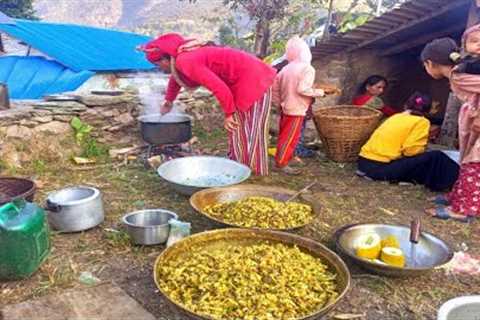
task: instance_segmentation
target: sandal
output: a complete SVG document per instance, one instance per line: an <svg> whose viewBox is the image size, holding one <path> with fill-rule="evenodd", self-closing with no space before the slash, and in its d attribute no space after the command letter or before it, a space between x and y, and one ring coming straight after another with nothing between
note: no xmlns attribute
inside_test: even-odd
<svg viewBox="0 0 480 320"><path fill-rule="evenodd" d="M466 223L471 221L472 217L468 216L461 215L453 213L446 207L440 206L442 207L437 207L432 209L428 209L427 208L426 213L433 217L443 220L453 219L461 222L465 222ZM432 211L429 210L434 210Z"/></svg>
<svg viewBox="0 0 480 320"><path fill-rule="evenodd" d="M444 195L438 195L434 197L428 200L439 206L448 206L450 203L446 196Z"/></svg>

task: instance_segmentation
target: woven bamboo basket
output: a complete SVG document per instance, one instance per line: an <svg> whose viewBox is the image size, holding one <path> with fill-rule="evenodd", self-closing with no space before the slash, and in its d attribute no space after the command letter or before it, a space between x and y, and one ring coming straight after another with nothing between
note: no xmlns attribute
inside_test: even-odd
<svg viewBox="0 0 480 320"><path fill-rule="evenodd" d="M32 202L34 198L36 187L34 182L28 179L17 178L13 177L0 177L0 205L10 202L17 199L22 198L28 201Z"/></svg>
<svg viewBox="0 0 480 320"><path fill-rule="evenodd" d="M377 127L382 117L382 112L371 108L346 105L328 107L319 109L314 112L314 121L320 137L326 149L327 157L336 162L353 162L357 160L360 149Z"/></svg>

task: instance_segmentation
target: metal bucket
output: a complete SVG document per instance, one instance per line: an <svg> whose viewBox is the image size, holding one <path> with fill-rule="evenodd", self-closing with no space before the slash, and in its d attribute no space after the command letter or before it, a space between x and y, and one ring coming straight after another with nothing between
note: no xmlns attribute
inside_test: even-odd
<svg viewBox="0 0 480 320"><path fill-rule="evenodd" d="M148 143L153 145L174 144L178 144L187 142L192 138L191 119L187 114L176 114L170 113L163 116L159 114L149 115L142 116L138 118L141 128L141 132L143 140Z"/></svg>
<svg viewBox="0 0 480 320"><path fill-rule="evenodd" d="M130 213L126 215L122 218L122 222L126 227L127 231L131 238L133 243L144 245L152 245L165 243L168 238L170 230L169 220L179 218L176 214L170 211L159 209L152 209L148 210L142 210Z"/></svg>
<svg viewBox="0 0 480 320"><path fill-rule="evenodd" d="M104 212L101 194L99 190L93 187L77 186L60 190L49 194L46 201L46 210L48 210L48 220L54 229L64 232L78 232L92 228L104 221Z"/></svg>

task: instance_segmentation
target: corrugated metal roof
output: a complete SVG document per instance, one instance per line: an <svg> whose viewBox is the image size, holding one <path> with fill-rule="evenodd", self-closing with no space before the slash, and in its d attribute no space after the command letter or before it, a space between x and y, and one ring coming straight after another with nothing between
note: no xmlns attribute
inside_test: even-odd
<svg viewBox="0 0 480 320"><path fill-rule="evenodd" d="M86 71L75 72L70 69L65 67L57 62L40 57L28 56L7 56L5 57L0 57L0 83L6 83L9 89L9 94L12 99L39 99L45 95L77 90L76 89L80 86L94 74L94 72Z"/></svg>
<svg viewBox="0 0 480 320"><path fill-rule="evenodd" d="M412 0L403 4L399 7L371 20L365 24L347 33L332 35L329 40L317 44L311 51L316 58L346 51L352 51L357 49L379 45L386 47L395 46L397 51L402 49L401 45L398 41L417 38L425 33L424 39L445 36L450 32L456 32L466 26L462 21L467 19L467 13L473 0ZM445 28L445 23L450 23L451 27ZM394 49L390 49L391 53L396 53ZM425 34L430 32L430 37Z"/></svg>
<svg viewBox="0 0 480 320"><path fill-rule="evenodd" d="M155 67L144 58L144 53L135 51L136 46L148 42L150 38L142 35L105 29L69 24L61 24L15 19L16 24L0 23L0 32L4 32L15 38L24 42L75 71L87 70L94 71L147 70Z"/></svg>

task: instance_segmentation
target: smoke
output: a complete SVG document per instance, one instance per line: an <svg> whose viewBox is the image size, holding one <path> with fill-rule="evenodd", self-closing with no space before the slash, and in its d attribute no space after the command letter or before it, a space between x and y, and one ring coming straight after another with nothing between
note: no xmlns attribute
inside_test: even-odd
<svg viewBox="0 0 480 320"><path fill-rule="evenodd" d="M168 77L164 75L157 73L152 74L145 74L140 78L136 78L135 81L138 87L139 97L141 102L143 106L142 111L142 115L158 114L160 111L160 106L164 103L165 92L168 80Z"/></svg>

